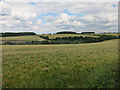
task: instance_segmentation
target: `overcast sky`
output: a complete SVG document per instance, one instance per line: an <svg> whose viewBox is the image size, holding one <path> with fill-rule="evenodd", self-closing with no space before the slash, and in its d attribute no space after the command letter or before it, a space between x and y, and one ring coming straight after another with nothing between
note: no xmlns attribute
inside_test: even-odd
<svg viewBox="0 0 120 90"><path fill-rule="evenodd" d="M38 33L54 33L60 31L66 31L66 30L78 32L90 31L99 32L116 32L118 31L117 27L118 23L118 3L116 2L92 2L8 2L6 3L2 1L0 3L0 9L1 7L0 14L0 28L2 28L2 32L24 32L24 31L28 32L30 31Z"/></svg>

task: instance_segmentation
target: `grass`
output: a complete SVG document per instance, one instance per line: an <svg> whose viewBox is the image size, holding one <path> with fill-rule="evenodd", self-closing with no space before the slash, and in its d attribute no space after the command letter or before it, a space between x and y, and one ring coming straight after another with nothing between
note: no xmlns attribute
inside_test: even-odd
<svg viewBox="0 0 120 90"><path fill-rule="evenodd" d="M47 36L51 39L53 39L57 37L61 37L59 38L64 37L69 37L80 36L87 37L85 36L90 37L99 37L97 36L89 35L85 34L87 35L79 34L54 34L48 35L50 34L46 34L41 36Z"/></svg>
<svg viewBox="0 0 120 90"><path fill-rule="evenodd" d="M2 37L2 40L5 41L31 41L44 40L38 36L34 35L30 35L32 36L19 36L7 37Z"/></svg>
<svg viewBox="0 0 120 90"><path fill-rule="evenodd" d="M120 35L120 33L100 33L96 35L111 35L116 36Z"/></svg>
<svg viewBox="0 0 120 90"><path fill-rule="evenodd" d="M107 41L98 43L81 44L57 45L8 45L3 45L2 48L3 49L2 54L2 70L3 68L2 75L2 84L3 88L97 88L114 88L118 87L117 83L118 77L117 78L118 49L118 40L111 40Z"/></svg>

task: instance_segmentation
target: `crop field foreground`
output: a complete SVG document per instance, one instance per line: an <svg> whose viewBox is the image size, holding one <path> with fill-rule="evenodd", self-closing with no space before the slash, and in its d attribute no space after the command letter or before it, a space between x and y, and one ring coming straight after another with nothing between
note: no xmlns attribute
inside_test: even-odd
<svg viewBox="0 0 120 90"><path fill-rule="evenodd" d="M114 88L118 87L118 58L118 39L114 39L116 40L110 40L102 42L96 43L74 44L54 45L3 45L2 48L2 84L3 88Z"/></svg>

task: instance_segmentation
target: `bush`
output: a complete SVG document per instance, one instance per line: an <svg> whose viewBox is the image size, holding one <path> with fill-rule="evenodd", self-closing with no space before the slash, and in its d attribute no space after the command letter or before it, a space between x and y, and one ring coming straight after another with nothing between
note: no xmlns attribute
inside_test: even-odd
<svg viewBox="0 0 120 90"><path fill-rule="evenodd" d="M54 39L50 39L52 45L53 44L74 44L83 43L87 43L100 42L106 40L117 39L120 37L109 35L99 35L99 37L86 37L88 36L84 37L80 36L76 37L77 36L73 37L65 37L59 38L61 37L57 37Z"/></svg>
<svg viewBox="0 0 120 90"><path fill-rule="evenodd" d="M49 37L47 36L38 36L40 37L44 39L50 40L49 39Z"/></svg>

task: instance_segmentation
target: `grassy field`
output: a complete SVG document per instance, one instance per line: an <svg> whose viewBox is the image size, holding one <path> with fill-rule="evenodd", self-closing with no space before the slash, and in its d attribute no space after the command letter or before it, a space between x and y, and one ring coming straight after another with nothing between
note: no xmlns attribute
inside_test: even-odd
<svg viewBox="0 0 120 90"><path fill-rule="evenodd" d="M46 39L41 38L37 35L31 35L29 36L16 36L6 37L2 37L2 42L0 39L0 44L7 42L20 43L24 43L28 41L42 41Z"/></svg>
<svg viewBox="0 0 120 90"><path fill-rule="evenodd" d="M7 37L2 37L2 40L5 41L31 41L44 40L38 36L34 35L30 35L32 36L19 36Z"/></svg>
<svg viewBox="0 0 120 90"><path fill-rule="evenodd" d="M90 37L99 37L97 36L93 36L92 34L90 35L84 34L86 35L80 34L54 34L48 35L50 34L46 34L41 36L47 36L51 39L53 39L57 37L61 37L59 38L64 37L69 37L80 36L87 37L85 36ZM40 36L40 35L39 34L39 36Z"/></svg>
<svg viewBox="0 0 120 90"><path fill-rule="evenodd" d="M100 33L95 35L111 35L116 36L120 35L120 33Z"/></svg>
<svg viewBox="0 0 120 90"><path fill-rule="evenodd" d="M118 78L117 73L118 67L117 69L118 63L118 40L111 40L107 41L98 43L81 44L57 45L3 45L2 48L3 49L2 54L2 69L3 67L2 76L2 84L3 88L96 88L94 87L101 88L114 88L118 87L117 82Z"/></svg>

